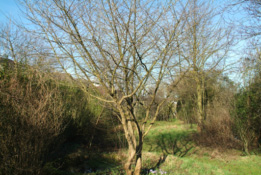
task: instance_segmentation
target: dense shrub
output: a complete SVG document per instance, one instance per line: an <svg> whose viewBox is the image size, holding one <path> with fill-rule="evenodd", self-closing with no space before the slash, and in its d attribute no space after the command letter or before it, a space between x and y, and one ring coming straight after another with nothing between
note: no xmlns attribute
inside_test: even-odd
<svg viewBox="0 0 261 175"><path fill-rule="evenodd" d="M196 134L195 135L194 140L197 144L209 147L213 147L222 149L233 148L239 148L240 144L238 140L234 137L234 134L232 129L234 125L233 120L231 120L229 113L230 112L221 108L216 109L221 110L217 116L217 114L213 115L209 115L207 119L204 123L202 129L202 131Z"/></svg>
<svg viewBox="0 0 261 175"><path fill-rule="evenodd" d="M251 147L255 146L256 147L260 147L261 141L261 72L254 77L252 83L250 83L248 87L245 87L245 89L241 89L236 95L235 107L234 116L234 120L236 124L235 133L237 134L238 138L240 138L244 145L244 150L248 155L249 153L248 149Z"/></svg>
<svg viewBox="0 0 261 175"><path fill-rule="evenodd" d="M44 75L37 72L29 70L21 74L6 72L3 75L0 80L0 139L0 174L4 174L8 175L15 174L40 174L42 170L43 165L47 158L51 143L55 140L55 138L63 132L65 125L63 116L65 112L61 96L55 84L51 84L49 80Z"/></svg>
<svg viewBox="0 0 261 175"><path fill-rule="evenodd" d="M215 79L210 78L208 84L206 84L206 99L204 107L205 119L202 125L200 132L194 138L197 143L201 145L225 149L230 148L239 148L240 144L239 140L235 137L234 133L234 129L235 123L231 115L230 111L233 110L234 92L236 88L233 83L225 76L220 76Z"/></svg>
<svg viewBox="0 0 261 175"><path fill-rule="evenodd" d="M115 130L120 125L111 107L107 106L95 99L89 97L76 85L71 82L66 81L62 81L47 74L41 73L33 69L23 70L1 69L0 86L0 174L12 175L19 174L43 174L46 169L45 165L51 162L64 159L71 151L75 151L76 145L83 145L88 150L92 149L101 150L125 147L126 143L123 135L121 129ZM57 166L53 168L61 168L62 160Z"/></svg>

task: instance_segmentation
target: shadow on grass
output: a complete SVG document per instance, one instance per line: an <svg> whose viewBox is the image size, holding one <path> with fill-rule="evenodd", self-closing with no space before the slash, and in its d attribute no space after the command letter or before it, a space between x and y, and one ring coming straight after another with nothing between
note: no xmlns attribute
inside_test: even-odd
<svg viewBox="0 0 261 175"><path fill-rule="evenodd" d="M49 175L78 175L91 174L100 175L113 174L117 175L126 174L122 168L120 160L117 156L117 153L112 152L108 153L95 149L90 150L83 144L77 143L64 144L66 151L63 150L63 156L52 161L46 163L44 170L44 174Z"/></svg>
<svg viewBox="0 0 261 175"><path fill-rule="evenodd" d="M179 132L175 133L171 133L161 134L158 136L157 143L158 148L160 148L164 155L165 154L170 154L182 157L186 156L194 147L190 138L188 134L183 132Z"/></svg>
<svg viewBox="0 0 261 175"><path fill-rule="evenodd" d="M146 142L148 151L151 152L158 152L162 153L162 155L157 162L156 164L154 161L154 165L150 165L152 167L143 169L142 174L148 174L152 172L157 173L161 173L160 167L165 161L168 155L174 155L179 157L183 157L191 153L194 147L191 137L191 133L186 131L174 131L172 132L164 133L160 133L149 138Z"/></svg>
<svg viewBox="0 0 261 175"><path fill-rule="evenodd" d="M183 157L187 155L194 147L192 143L191 134L190 132L183 131L175 131L171 132L165 133L160 133L150 138L146 141L148 151L151 152L153 152L154 151L163 153L163 155L170 155L168 154L175 155L181 157Z"/></svg>

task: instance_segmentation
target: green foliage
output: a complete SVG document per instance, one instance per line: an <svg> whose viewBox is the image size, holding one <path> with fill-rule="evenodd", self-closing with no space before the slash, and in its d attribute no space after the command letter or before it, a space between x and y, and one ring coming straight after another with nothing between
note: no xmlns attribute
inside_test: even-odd
<svg viewBox="0 0 261 175"><path fill-rule="evenodd" d="M253 81L247 88L243 89L241 89L239 93L234 97L236 98L235 105L234 118L236 125L236 131L241 140L243 141L244 145L244 149L247 154L249 154L248 149L250 146L254 146L255 145L250 145L252 141L254 141L253 143L257 146L261 144L261 73L260 73L254 77Z"/></svg>

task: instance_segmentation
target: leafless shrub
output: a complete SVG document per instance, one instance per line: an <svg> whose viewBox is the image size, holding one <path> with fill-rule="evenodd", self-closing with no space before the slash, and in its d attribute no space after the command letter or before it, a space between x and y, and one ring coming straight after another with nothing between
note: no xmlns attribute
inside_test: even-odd
<svg viewBox="0 0 261 175"><path fill-rule="evenodd" d="M20 74L10 74L0 78L0 160L0 174L36 174L34 175L41 174L43 165L48 155L50 144L63 130L64 126L63 121L63 112L64 114L62 98L57 86L52 82L46 76L35 71L27 71Z"/></svg>
<svg viewBox="0 0 261 175"><path fill-rule="evenodd" d="M199 144L205 146L220 148L224 149L233 148L238 148L239 144L239 142L234 136L232 129L234 124L230 116L229 109L229 107L223 105L223 104L219 102L215 102L214 101L213 106L207 108L207 115L208 117L204 123L202 128L203 128L201 132L196 134L195 141Z"/></svg>

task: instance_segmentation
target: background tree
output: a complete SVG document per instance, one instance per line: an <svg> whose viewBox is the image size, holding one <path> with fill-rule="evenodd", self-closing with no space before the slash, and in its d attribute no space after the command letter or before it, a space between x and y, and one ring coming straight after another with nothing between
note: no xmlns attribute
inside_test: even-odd
<svg viewBox="0 0 261 175"><path fill-rule="evenodd" d="M243 13L246 12L246 16L244 16L243 20L241 17L240 21L240 26L241 30L240 31L242 32L243 36L246 36L246 38L254 38L260 36L261 32L260 30L261 26L260 24L261 14L261 4L260 0L237 0L235 1L229 2L230 4L228 7L228 8L235 7L236 13L238 13L238 11L243 12ZM243 27L242 25L243 23Z"/></svg>
<svg viewBox="0 0 261 175"><path fill-rule="evenodd" d="M241 75L241 80L239 90L235 95L235 105L232 111L236 112L233 114L235 125L235 130L238 138L242 141L243 145L243 149L247 155L249 154L249 150L253 145L254 142L258 146L258 139L260 136L258 127L254 123L260 124L258 115L256 115L254 111L258 108L259 104L256 100L260 98L260 95L257 91L256 86L259 80L258 76L260 68L260 13L261 4L259 0L239 0L230 2L228 7L232 15L240 13L241 14L230 23L238 27L240 46L241 48L243 44L243 51L244 52L240 51L241 62L242 64L237 67L239 71L241 66L241 71L238 76L239 78Z"/></svg>
<svg viewBox="0 0 261 175"><path fill-rule="evenodd" d="M49 50L39 39L34 37L29 33L26 32L22 27L18 27L17 25L13 23L8 23L10 24L3 24L1 28L0 29L0 55L4 55L8 58L13 60L16 63L20 63L20 64L16 64L16 68L18 68L21 63L24 68L27 66L33 66L39 70L46 72L51 72L55 70L53 69L59 70L59 65L58 65L56 60L50 59Z"/></svg>
<svg viewBox="0 0 261 175"><path fill-rule="evenodd" d="M226 26L222 22L222 14L218 11L218 7L211 1L208 2L196 0L187 1L189 5L186 9L186 25L184 35L183 33L184 38L180 44L179 42L179 53L186 61L185 66L186 64L191 71L189 75L195 81L196 91L196 96L197 102L196 107L197 123L201 126L206 118L204 110L205 110L204 102L206 97L205 91L206 77L216 69L223 70L225 66L224 62L228 54L233 38L231 34L231 29Z"/></svg>
<svg viewBox="0 0 261 175"><path fill-rule="evenodd" d="M260 126L261 120L260 109L261 105L260 100L261 102L260 85L261 80L260 78L261 66L260 61L261 59L260 52L256 51L251 53L243 62L243 75L244 85L236 95L235 98L235 118L237 133L242 141L244 150L246 154L249 154L249 148L255 145L260 147L261 139L261 130Z"/></svg>

